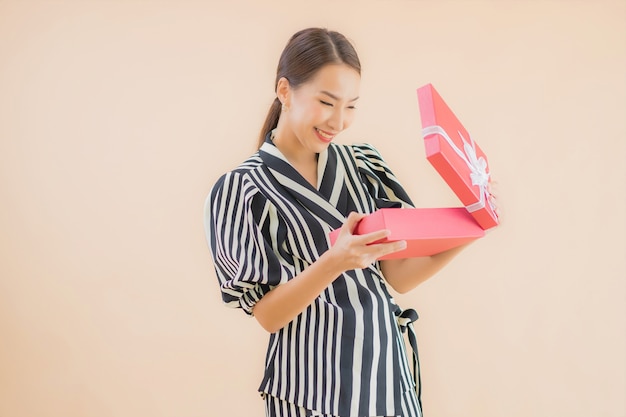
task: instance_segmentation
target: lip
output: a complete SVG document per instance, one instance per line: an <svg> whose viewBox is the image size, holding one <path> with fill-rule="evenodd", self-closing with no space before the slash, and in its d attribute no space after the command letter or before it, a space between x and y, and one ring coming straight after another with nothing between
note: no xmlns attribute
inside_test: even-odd
<svg viewBox="0 0 626 417"><path fill-rule="evenodd" d="M315 132L315 133L320 140L325 143L330 143L336 135L336 133L331 133L318 128L314 128ZM323 132L324 136L319 132Z"/></svg>

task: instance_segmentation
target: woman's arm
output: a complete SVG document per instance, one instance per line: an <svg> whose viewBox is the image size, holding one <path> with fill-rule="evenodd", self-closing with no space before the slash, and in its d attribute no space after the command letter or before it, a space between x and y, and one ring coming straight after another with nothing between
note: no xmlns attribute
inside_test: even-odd
<svg viewBox="0 0 626 417"><path fill-rule="evenodd" d="M434 275L446 265L469 244L466 244L431 256L414 258L398 259L393 259L380 261L381 265L381 269L386 280L395 291L402 294L411 290Z"/></svg>
<svg viewBox="0 0 626 417"><path fill-rule="evenodd" d="M407 245L404 241L376 244L369 244L390 235L388 230L383 230L363 235L353 235L352 233L358 221L365 217L365 214L351 213L341 230L334 245L317 260L301 273L287 282L276 287L263 296L253 308L253 313L263 328L272 333L277 331L286 325L309 306L319 294L323 291L339 276L345 271L354 269L365 268L378 258L387 254L404 249Z"/></svg>

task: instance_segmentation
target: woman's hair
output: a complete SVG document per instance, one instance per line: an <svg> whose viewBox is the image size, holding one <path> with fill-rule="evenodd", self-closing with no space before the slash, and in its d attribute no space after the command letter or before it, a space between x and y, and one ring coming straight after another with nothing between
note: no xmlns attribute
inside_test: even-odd
<svg viewBox="0 0 626 417"><path fill-rule="evenodd" d="M308 28L295 33L288 42L282 53L279 61L275 83L275 90L281 77L286 78L292 88L296 88L309 80L324 66L328 64L346 64L361 74L361 68L358 56L354 48L344 35L322 28ZM276 97L270 108L260 133L259 142L259 148L263 143L268 133L276 127L281 111L281 101Z"/></svg>

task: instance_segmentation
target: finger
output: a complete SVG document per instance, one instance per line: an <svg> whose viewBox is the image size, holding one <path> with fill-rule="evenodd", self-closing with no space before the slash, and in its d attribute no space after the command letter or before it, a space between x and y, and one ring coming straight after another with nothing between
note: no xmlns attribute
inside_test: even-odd
<svg viewBox="0 0 626 417"><path fill-rule="evenodd" d="M489 194L495 198L497 198L498 193L499 195L499 190L498 181L493 179L489 182L487 191L488 189Z"/></svg>
<svg viewBox="0 0 626 417"><path fill-rule="evenodd" d="M401 251L407 248L407 243L404 239L400 241L397 241L372 245L376 247L377 253L376 257L377 259L386 255L397 252Z"/></svg>
<svg viewBox="0 0 626 417"><path fill-rule="evenodd" d="M377 242L386 238L391 234L391 231L387 229L383 229L361 235L358 238L357 243L367 245Z"/></svg>
<svg viewBox="0 0 626 417"><path fill-rule="evenodd" d="M355 212L351 212L348 216L348 217L345 223L342 227L341 230L340 234L350 233L348 234L353 234L355 228L359 221L368 215L360 213Z"/></svg>

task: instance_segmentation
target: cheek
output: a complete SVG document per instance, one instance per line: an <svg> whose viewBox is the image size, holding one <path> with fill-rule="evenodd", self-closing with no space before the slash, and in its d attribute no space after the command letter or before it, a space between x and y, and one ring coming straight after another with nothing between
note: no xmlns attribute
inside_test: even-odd
<svg viewBox="0 0 626 417"><path fill-rule="evenodd" d="M311 105L307 110L307 116L309 120L313 123L316 123L327 118L328 117L327 115L328 111L320 106L318 105Z"/></svg>
<svg viewBox="0 0 626 417"><path fill-rule="evenodd" d="M322 118L322 112L319 106L309 105L300 105L294 108L291 115L292 117L292 121L298 124L315 124L318 120Z"/></svg>
<svg viewBox="0 0 626 417"><path fill-rule="evenodd" d="M354 119L356 115L354 111L355 110L352 110L347 112L344 118L344 129L350 126L354 120Z"/></svg>

